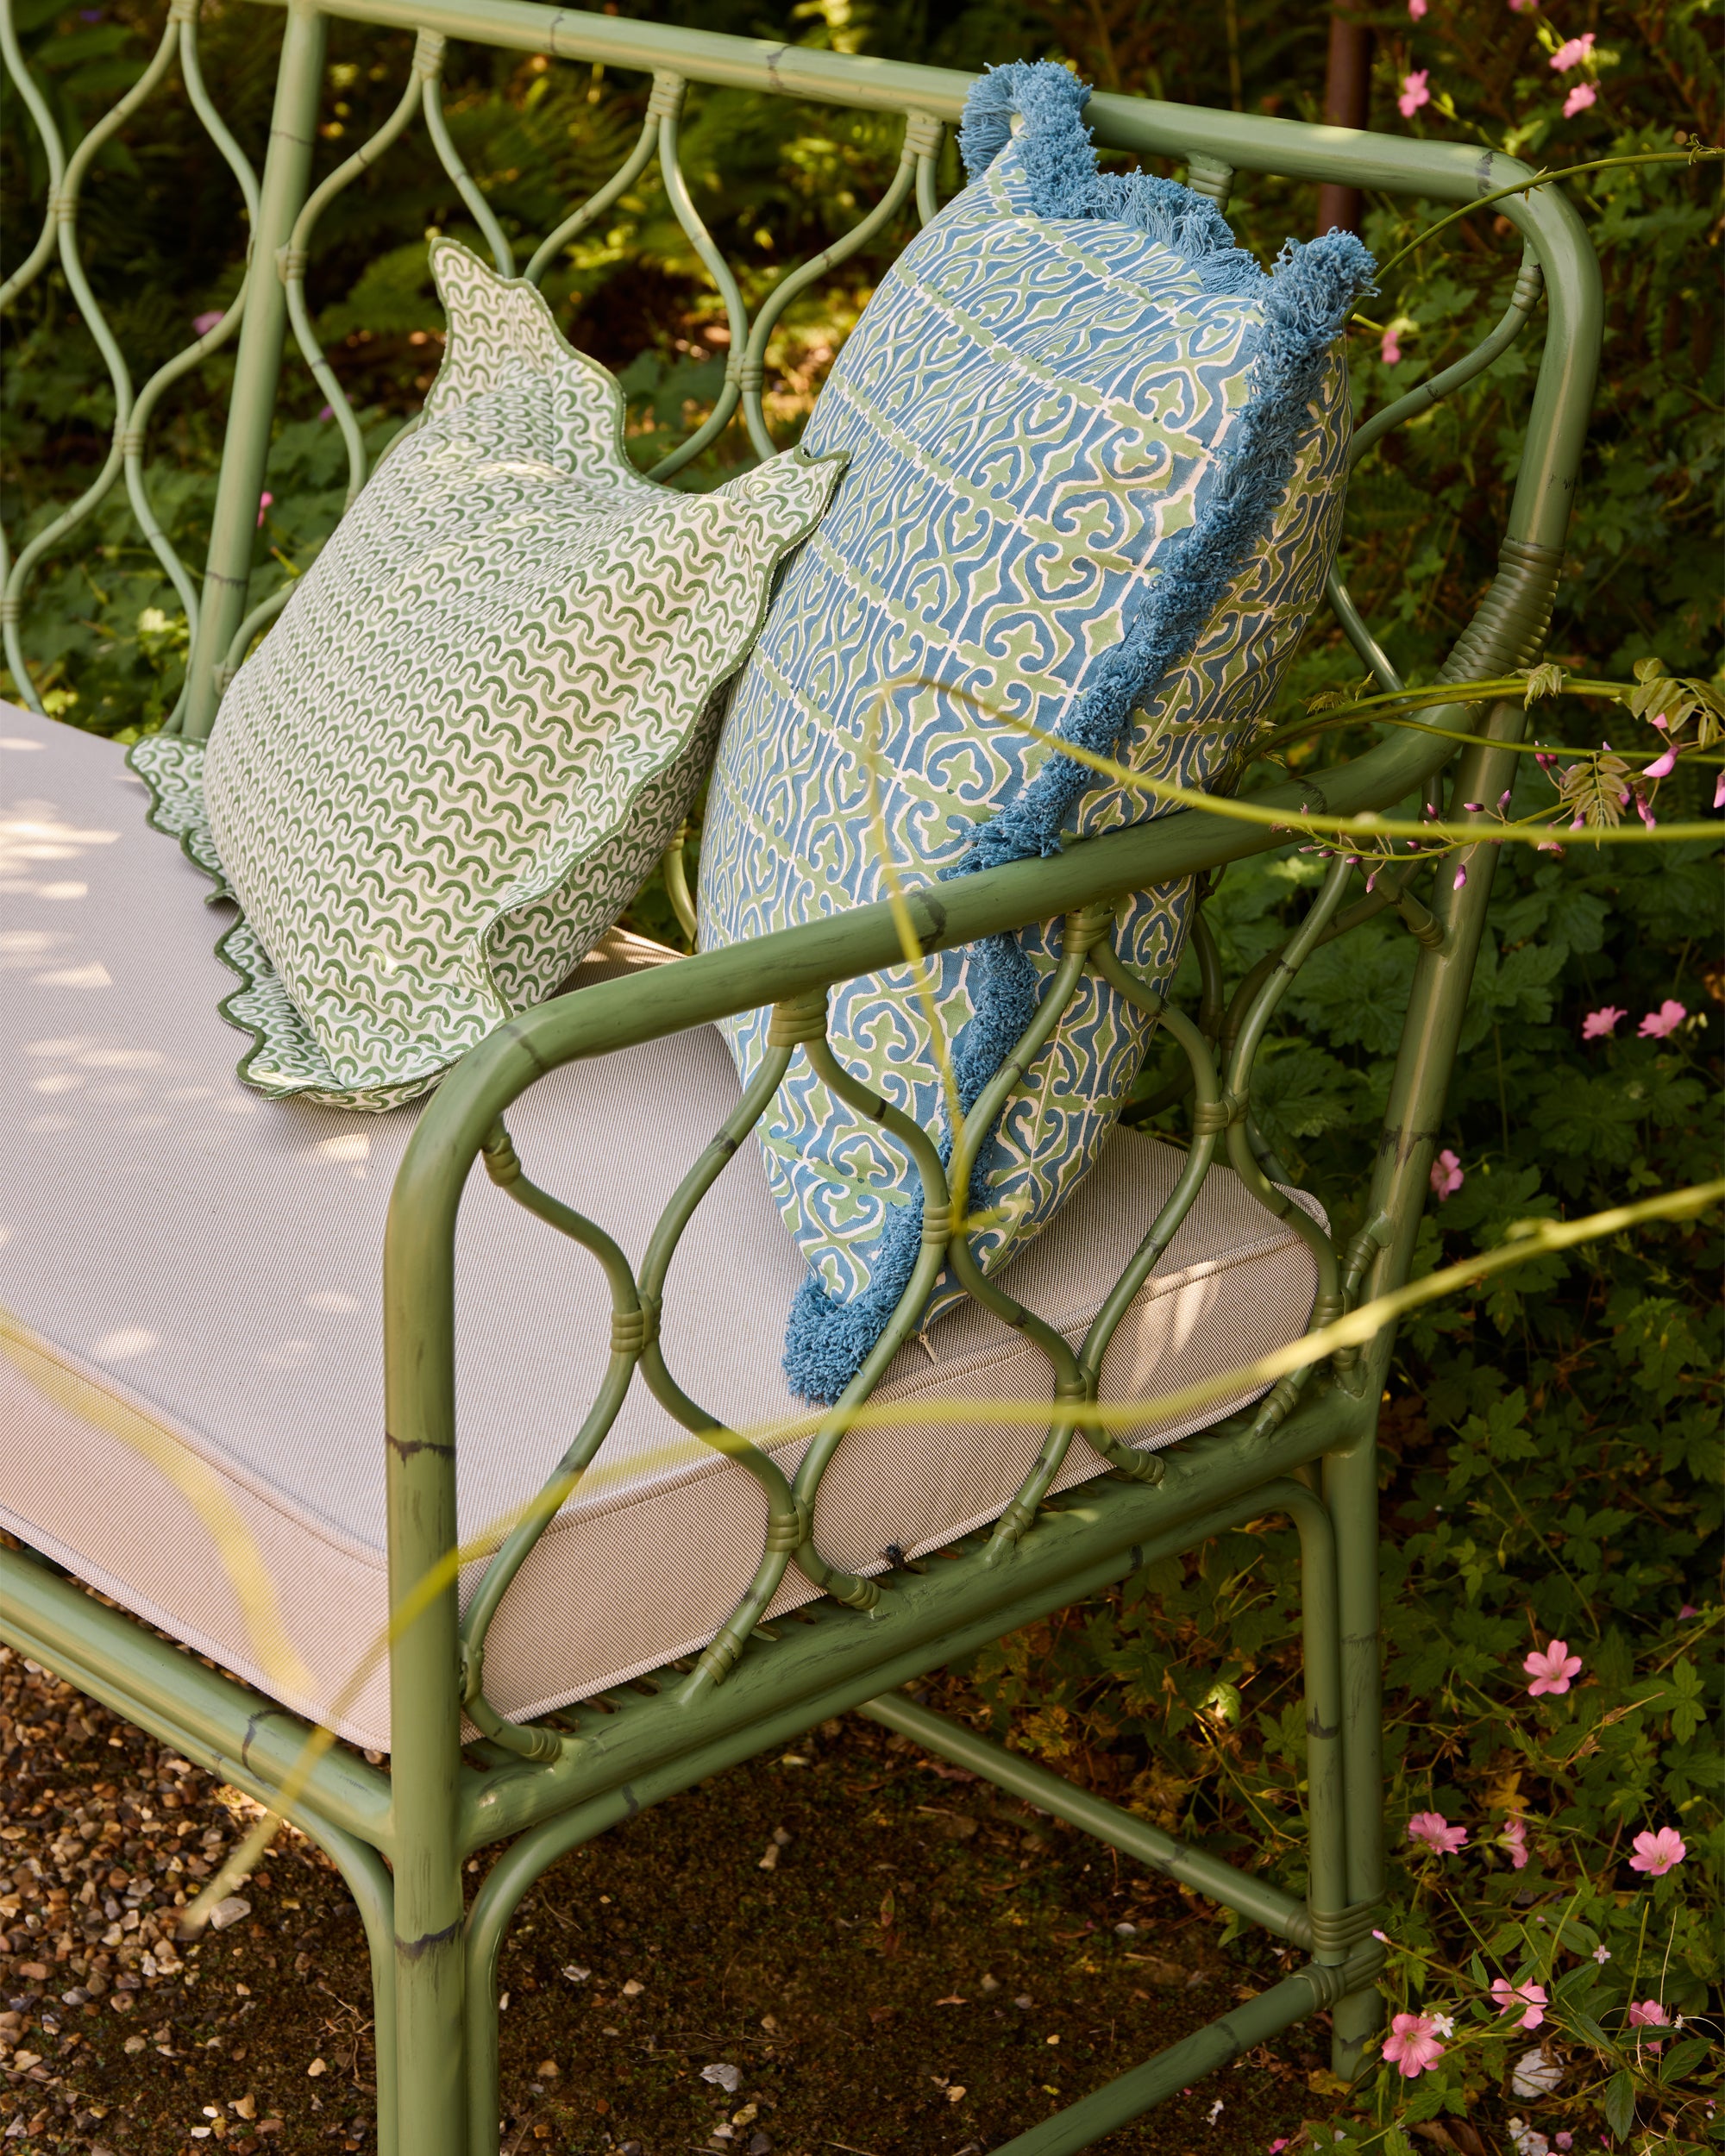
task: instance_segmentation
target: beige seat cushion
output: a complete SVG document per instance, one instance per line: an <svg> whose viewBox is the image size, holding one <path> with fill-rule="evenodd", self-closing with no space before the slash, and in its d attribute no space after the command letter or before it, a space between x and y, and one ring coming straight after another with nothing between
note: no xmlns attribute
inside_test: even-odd
<svg viewBox="0 0 1725 2156"><path fill-rule="evenodd" d="M386 1205L416 1111L362 1117L248 1093L233 1075L244 1037L223 1024L204 881L144 819L144 793L108 743L0 708L3 1167L0 1189L0 1522L148 1620L368 1747L388 1746L386 1683L380 1658L357 1689L349 1681L383 1626L386 1597L380 1274ZM515 1583L489 1638L486 1689L501 1711L522 1717L590 1694L704 1644L743 1591L763 1547L764 1502L756 1483L667 1418L638 1380L593 1469ZM594 1263L476 1177L463 1202L459 1238L458 1395L461 1534L471 1539L538 1488L580 1423L608 1352L608 1303ZM521 1100L510 1123L528 1172L606 1226L637 1263L662 1206L738 1094L718 1031L706 1027L552 1075ZM1103 1370L1104 1397L1142 1396L1216 1371L1296 1336L1310 1312L1315 1273L1307 1249L1218 1169L1114 1339ZM669 1279L663 1334L669 1368L703 1404L738 1427L779 1424L800 1415L779 1369L785 1314L803 1269L749 1146L737 1151L685 1236ZM1036 1428L941 1425L930 1417L850 1435L821 1488L816 1532L831 1561L878 1571L889 1544L915 1554L998 1515L1033 1458ZM1178 1152L1124 1131L1067 1211L1003 1275L1015 1294L1076 1338L1178 1173ZM906 1399L1048 1397L1047 1364L1015 1332L968 1307L902 1350L885 1388ZM303 1678L262 1655L213 1538L223 1519L272 1579ZM615 940L576 981L662 955ZM1092 1477L1101 1463L1077 1442L1060 1484ZM794 1570L775 1608L790 1608L813 1592ZM1148 1435L1169 1445L1221 1409Z"/></svg>

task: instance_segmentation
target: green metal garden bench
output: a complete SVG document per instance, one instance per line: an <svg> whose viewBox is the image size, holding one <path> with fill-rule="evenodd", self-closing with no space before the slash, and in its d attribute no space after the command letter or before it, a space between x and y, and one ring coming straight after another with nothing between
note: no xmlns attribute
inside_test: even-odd
<svg viewBox="0 0 1725 2156"><path fill-rule="evenodd" d="M1192 1325L1279 1345L1406 1278L1492 876L1490 845L1421 902L1392 876L1344 908L1352 868L1336 860L1290 940L1226 1001L1202 916L1203 1012L1164 1020L1189 1056L1195 1106L1186 1157L1132 1138L1006 1282L1040 1318L958 1313L960 1351L906 1342L875 1421L851 1395L766 1451L681 1388L706 1382L689 1344L748 1333L768 1375L742 1401L762 1425L781 1417L775 1325L799 1263L787 1240L738 1267L750 1205L742 1142L796 1056L823 1056L828 989L900 959L900 929L885 905L687 960L616 937L561 994L486 1039L417 1114L354 1121L227 1086L195 878L143 825L141 796L111 745L33 713L1 721L14 918L0 1385L10 1437L0 1472L0 1637L298 1825L340 1868L364 1915L373 1964L380 2147L389 2156L487 2156L498 2147L497 1955L519 1899L546 1867L619 1820L855 1709L1271 1930L1304 1959L1266 1992L1011 2140L1012 2156L1077 2150L1304 2015L1330 2011L1337 2071L1356 2071L1379 2021L1373 1909L1382 1889L1375 1430L1391 1338L1332 1356L1232 1413L1164 1426L1151 1451L1074 1419L1109 1380L1103 1350L1145 1297L1191 1295ZM641 141L618 177L536 248L530 277L658 157L672 206L728 308L731 360L713 414L659 469L667 477L739 417L757 454L774 450L760 396L767 334L799 280L784 279L753 322L680 176L677 122L687 88L707 85L904 116L902 160L883 200L808 275L935 197L938 154L970 78L504 0L291 0L261 179L225 130L197 66L197 0L173 0L156 57L112 116L67 157L6 22L4 59L42 136L52 192L41 241L4 289L14 297L55 259L113 370L119 414L106 469L9 570L1 612L14 679L28 683L20 630L34 568L120 478L193 624L186 690L170 724L206 736L227 680L279 601L248 606L249 567L285 341L290 328L334 406L361 484L364 447L311 331L304 282L319 211L417 118L506 273L513 253L449 139L438 85L448 38L653 76ZM1205 1538L1275 1513L1296 1523L1302 1557L1310 1890L1302 1903L916 1703L913 1680ZM254 235L245 302L136 394L80 268L77 204L95 149L175 67L245 194ZM1250 1117L1251 1057L1280 997L1317 943L1395 905L1421 950L1363 1228L1343 1252L1294 1197ZM1510 312L1471 355L1358 429L1356 453L1490 363L1546 296L1549 318L1499 573L1443 671L1455 683L1495 679L1537 661L1558 579L1602 330L1596 269L1578 219L1553 190L1502 201L1527 248ZM1099 929L1121 894L1284 843L1275 830L1189 810L908 896L925 950L1064 918L1063 996L1089 963L1134 992ZM1480 150L1101 95L1088 115L1102 145L1182 161L1189 183L1224 205L1238 175L1270 172L1463 204L1512 185L1526 169ZM238 328L237 364L209 556L199 590L151 514L143 449L157 400ZM1256 797L1271 808L1349 815L1500 793L1512 755L1403 729L1348 764ZM404 98L378 138L309 193L329 16L416 34ZM376 1443L325 1451L292 1507L267 1470L308 1402L345 1401ZM623 1405L683 1444L610 1486L580 1472ZM740 1100L711 1024L770 1004L778 1014L768 1077ZM993 1385L1011 1445L942 1411L919 1351L954 1385ZM1523 710L1457 693L1433 725L1511 743ZM1336 577L1330 599L1361 659L1387 689L1396 677ZM894 1502L937 1562L881 1570ZM327 1622L322 1666L290 1604L311 1572ZM1141 1390L1216 1369L1150 1357ZM392 1633L344 1689L340 1681L386 1607ZM628 1639L595 1636L594 1594L614 1595ZM381 1249L382 1368L371 1326L378 1282L352 1270ZM920 1411L936 1439L894 1452L889 1432ZM514 1428L508 1473L467 1431ZM179 1525L138 1532L171 1482ZM468 1858L503 1849L469 1902ZM478 1552L458 1537L504 1517Z"/></svg>

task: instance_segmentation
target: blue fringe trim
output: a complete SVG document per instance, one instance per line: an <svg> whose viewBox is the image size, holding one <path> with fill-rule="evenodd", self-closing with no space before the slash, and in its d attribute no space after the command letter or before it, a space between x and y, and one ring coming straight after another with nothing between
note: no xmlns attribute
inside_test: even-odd
<svg viewBox="0 0 1725 2156"><path fill-rule="evenodd" d="M1010 140L1013 114L1026 122L1017 141L1037 216L1111 220L1141 229L1196 265L1206 291L1255 298L1265 312L1251 352L1251 402L1233 429L1203 516L1162 549L1158 573L1120 642L1094 664L1062 733L1092 754L1112 755L1133 710L1149 702L1168 672L1186 658L1278 506L1289 482L1329 352L1357 298L1371 290L1375 263L1357 236L1335 230L1304 246L1289 240L1270 277L1240 248L1215 205L1174 182L1149 175L1101 175L1082 111L1091 91L1063 66L1017 61L989 71L969 95L958 139L968 173L978 178ZM836 1400L875 1345L911 1279L921 1245L921 1194L893 1211L875 1250L868 1288L849 1304L836 1300L812 1273L792 1304L783 1367L794 1390L817 1402ZM1032 1020L1037 1004L1035 968L1016 935L999 935L974 945L975 1013L955 1043L954 1062L962 1108L968 1111ZM976 829L967 853L942 880L1059 850L1063 829L1097 774L1074 759L1054 754L1015 800ZM979 1150L969 1202L986 1206L993 1136Z"/></svg>

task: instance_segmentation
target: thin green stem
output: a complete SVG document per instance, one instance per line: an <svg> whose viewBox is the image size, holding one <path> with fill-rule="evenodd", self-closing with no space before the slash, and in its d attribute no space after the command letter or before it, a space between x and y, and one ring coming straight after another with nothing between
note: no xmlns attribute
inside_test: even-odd
<svg viewBox="0 0 1725 2156"><path fill-rule="evenodd" d="M1530 192L1533 189L1574 179L1586 173L1615 168L1670 163L1697 164L1725 158L1725 149L1698 146L1685 149L1648 153L1598 160L1564 168L1544 170L1521 181L1491 192L1437 220L1377 268L1380 279L1444 229L1496 202Z"/></svg>

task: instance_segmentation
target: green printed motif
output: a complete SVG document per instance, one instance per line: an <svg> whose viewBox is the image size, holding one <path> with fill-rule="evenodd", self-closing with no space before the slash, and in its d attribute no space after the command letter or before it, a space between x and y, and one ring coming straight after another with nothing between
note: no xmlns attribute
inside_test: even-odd
<svg viewBox="0 0 1725 2156"><path fill-rule="evenodd" d="M158 735L138 744L130 759L156 798L153 822L172 833L245 916L218 948L246 982L223 1013L255 1037L240 1075L262 1092L380 1112L423 1092L501 1022L554 993L628 904L690 807L711 756L722 690L758 634L775 568L820 518L844 460L788 453L706 495L684 495L639 477L623 448L623 401L612 376L568 345L536 289L496 275L456 243L437 241L431 263L448 317L448 346L418 429L395 449L360 496L273 631L231 684L208 746Z"/></svg>

